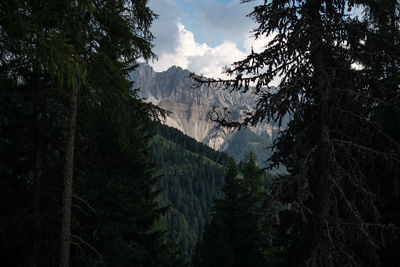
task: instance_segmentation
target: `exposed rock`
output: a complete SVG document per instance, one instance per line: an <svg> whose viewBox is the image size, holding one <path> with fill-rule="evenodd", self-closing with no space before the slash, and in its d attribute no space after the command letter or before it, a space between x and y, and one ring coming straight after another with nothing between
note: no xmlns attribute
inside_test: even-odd
<svg viewBox="0 0 400 267"><path fill-rule="evenodd" d="M209 114L213 106L227 107L232 111L232 115L238 117L243 110L250 110L254 107L256 100L256 95L249 93L230 92L222 89L218 90L204 86L197 88L192 88L193 82L190 78L190 72L179 67L174 66L163 72L154 72L150 65L143 63L135 71L131 73L131 78L135 83L135 87L140 87L139 96L144 98L148 101L171 112L165 122L169 126L176 128L199 141L204 143L217 150L229 151L230 141L235 139L235 142L239 142L233 136L237 134L237 131L232 132L227 129L217 127L216 123L210 120ZM270 144L278 129L277 127L266 123L262 123L256 127L249 129L264 142L258 145L263 148ZM248 150L246 140L242 140L244 153Z"/></svg>

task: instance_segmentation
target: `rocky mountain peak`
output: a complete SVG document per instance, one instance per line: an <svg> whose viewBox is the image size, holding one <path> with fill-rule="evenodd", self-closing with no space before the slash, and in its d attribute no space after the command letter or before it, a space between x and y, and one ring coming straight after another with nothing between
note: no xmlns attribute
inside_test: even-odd
<svg viewBox="0 0 400 267"><path fill-rule="evenodd" d="M251 93L230 92L222 89L217 90L204 86L197 88L193 88L193 80L189 77L190 72L179 67L173 66L163 72L156 72L146 63L142 63L135 71L131 73L130 77L135 83L135 87L140 87L139 96L171 112L171 115L166 119L165 124L178 129L199 141L204 143L217 150L228 151L232 145L231 143L237 133L218 127L209 117L209 113L213 106L227 107L231 110L233 115L238 117L242 111L251 109L255 106L256 100L256 96ZM253 134L259 137L267 143L271 141L274 134L277 130L277 127L263 123L251 129L247 135ZM260 147L264 147L268 144L261 144Z"/></svg>

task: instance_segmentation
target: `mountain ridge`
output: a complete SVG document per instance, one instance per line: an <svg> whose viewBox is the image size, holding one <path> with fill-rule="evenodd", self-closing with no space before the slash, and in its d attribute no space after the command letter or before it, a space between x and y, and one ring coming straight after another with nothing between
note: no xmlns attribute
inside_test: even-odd
<svg viewBox="0 0 400 267"><path fill-rule="evenodd" d="M255 147L259 152L255 151L260 162L266 159L270 153L264 149L271 144L279 129L277 126L263 122L256 126L241 130L248 133L240 135L245 136L254 135L258 137L257 146L251 146L247 140L243 140L236 138L239 132L220 127L215 122L210 119L209 114L212 110L213 106L226 107L233 112L234 118L239 118L244 111L253 110L256 104L257 96L249 92L245 93L211 88L204 85L193 88L193 81L190 77L190 72L174 65L164 72L156 72L146 63L141 63L137 69L130 74L131 81L134 81L134 86L139 88L139 96L156 105L169 111L170 115L165 119L164 124L177 129L200 142L204 143L216 150L225 151L232 156L238 161L243 160L248 151ZM235 147L235 151L230 151L231 147ZM235 144L230 143L234 140Z"/></svg>

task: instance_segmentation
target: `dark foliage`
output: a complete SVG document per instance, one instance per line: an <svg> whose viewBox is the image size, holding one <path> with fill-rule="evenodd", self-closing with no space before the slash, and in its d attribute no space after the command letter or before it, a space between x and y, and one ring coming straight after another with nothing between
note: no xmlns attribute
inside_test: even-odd
<svg viewBox="0 0 400 267"><path fill-rule="evenodd" d="M136 66L136 61L139 57L152 58L151 43L153 37L149 28L155 16L147 6L147 1L6 1L0 1L0 196L0 253L2 266L57 266L60 259L69 254L69 250L60 258L60 239L61 219L63 183L63 168L66 155L66 144L71 136L76 140L75 151L68 158L73 158L74 184L72 195L72 208L68 212L72 214L71 257L66 262L73 266L184 266L186 262L173 243L166 240L164 227L160 223L160 217L165 211L157 202L158 191L153 189L157 181L148 143L152 136L152 121L159 117L161 111L152 105L143 103L132 89L132 83L127 80L128 72ZM68 126L72 111L77 112L77 128ZM73 91L78 92L76 108L68 103Z"/></svg>
<svg viewBox="0 0 400 267"><path fill-rule="evenodd" d="M203 232L204 226L209 217L213 199L218 197L223 184L224 167L228 161L228 156L224 153L216 151L175 129L164 125L156 125L156 131L160 134L156 136L151 140L152 158L160 170L161 177L157 185L161 190L159 201L169 208L162 220L168 229L168 235L170 239L175 239L184 249L189 256L193 253L196 242Z"/></svg>
<svg viewBox="0 0 400 267"><path fill-rule="evenodd" d="M173 142L187 150L193 153L197 153L202 155L215 162L221 165L225 165L228 161L229 156L225 153L216 151L208 146L202 143L197 142L195 139L188 136L184 134L180 131L172 127L170 127L161 124L157 124L155 128L156 133Z"/></svg>
<svg viewBox="0 0 400 267"><path fill-rule="evenodd" d="M253 153L249 153L245 162L241 163L239 171L233 160L230 163L225 176L225 185L223 189L223 197L214 201L212 218L206 226L205 231L202 238L197 245L194 257L194 266L273 266L277 260L277 250L271 246L273 240L272 236L268 236L267 228L265 226L267 219L263 211L264 207L264 201L267 195L263 178L264 174L256 164L256 160Z"/></svg>
<svg viewBox="0 0 400 267"><path fill-rule="evenodd" d="M225 71L235 77L230 80L214 80L192 75L198 83L232 88L247 91L253 81L259 100L254 111L241 121L232 121L223 110L215 114L216 121L227 127L239 127L256 124L264 119L279 122L286 116L291 117L286 129L282 131L274 143L275 152L269 159L271 167L283 164L290 173L273 182L269 213L275 224L271 229L281 229L282 245L286 250L286 266L377 266L387 262L386 257L397 257L393 252L399 237L398 213L399 189L399 142L398 138L399 92L399 1L301 1L273 0L257 6L250 15L259 25L254 31L255 38L272 35L273 39L261 52L252 52L245 60L235 63ZM282 78L277 89L268 86L276 75ZM364 11L364 15L356 16L357 9ZM283 203L289 209L281 209Z"/></svg>

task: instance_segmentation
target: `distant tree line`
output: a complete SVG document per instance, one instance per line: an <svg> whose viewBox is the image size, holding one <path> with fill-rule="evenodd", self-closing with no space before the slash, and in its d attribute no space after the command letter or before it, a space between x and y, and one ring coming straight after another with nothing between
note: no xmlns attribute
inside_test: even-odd
<svg viewBox="0 0 400 267"><path fill-rule="evenodd" d="M159 200L162 205L169 207L162 220L168 230L168 237L173 240L176 240L188 256L193 253L197 241L202 234L206 221L208 220L213 200L220 196L222 187L224 182L223 179L225 168L229 158L225 153L218 152L195 140L185 135L177 129L158 125L157 133L161 134L156 136L151 140L152 158L159 170L160 178L156 188L162 190L159 196ZM217 162L212 159L219 160L222 162ZM158 130L162 127L163 131Z"/></svg>
<svg viewBox="0 0 400 267"><path fill-rule="evenodd" d="M213 161L222 165L225 165L228 161L229 156L225 153L216 151L205 144L197 141L193 138L186 135L180 131L178 129L161 124L157 124L155 128L156 133L173 142L189 151L194 153L198 153L208 158Z"/></svg>

